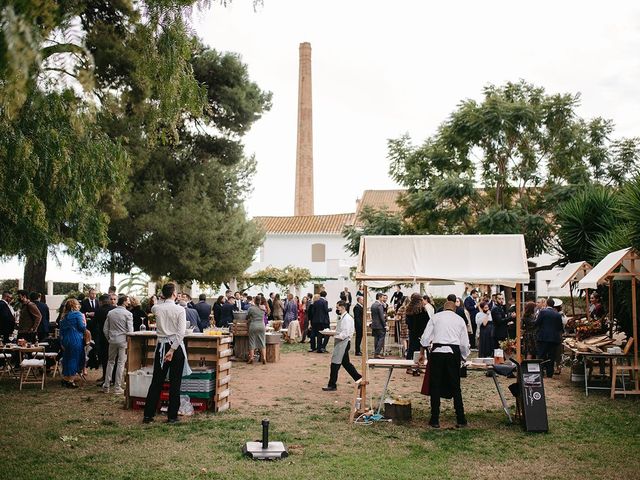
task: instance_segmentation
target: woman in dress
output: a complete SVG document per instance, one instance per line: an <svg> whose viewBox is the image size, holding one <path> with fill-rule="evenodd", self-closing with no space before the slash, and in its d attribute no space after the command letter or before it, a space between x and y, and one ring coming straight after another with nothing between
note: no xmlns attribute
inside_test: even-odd
<svg viewBox="0 0 640 480"><path fill-rule="evenodd" d="M522 330L523 334L522 353L526 359L536 359L536 348L537 332L535 311L536 307L536 302L530 301L525 304L522 320Z"/></svg>
<svg viewBox="0 0 640 480"><path fill-rule="evenodd" d="M284 306L284 325L283 323L284 328L288 328L289 324L293 321L297 319L298 311L298 307L297 303L294 299L294 295L290 293L287 295L287 299Z"/></svg>
<svg viewBox="0 0 640 480"><path fill-rule="evenodd" d="M272 312L273 320L276 321L282 321L283 319L284 314L284 310L282 302L279 294L276 294L273 301L273 308Z"/></svg>
<svg viewBox="0 0 640 480"><path fill-rule="evenodd" d="M427 294L426 293L423 297L424 302L424 306L429 316L429 318L432 318L435 314L435 306L434 306L432 298Z"/></svg>
<svg viewBox="0 0 640 480"><path fill-rule="evenodd" d="M135 297L130 297L130 310L133 316L133 321L134 331L140 331L141 325L145 325L145 330L148 326L147 315L142 309L140 301Z"/></svg>
<svg viewBox="0 0 640 480"><path fill-rule="evenodd" d="M480 303L480 310L476 316L476 322L479 333L479 339L478 356L481 358L493 357L493 324L488 302L484 301Z"/></svg>
<svg viewBox="0 0 640 480"><path fill-rule="evenodd" d="M248 329L249 335L249 355L247 363L252 364L254 361L255 350L259 349L262 363L266 365L266 340L265 338L266 332L264 320L266 312L261 308L256 305L252 298L249 302L250 304L247 314ZM256 296L256 302L260 300Z"/></svg>
<svg viewBox="0 0 640 480"><path fill-rule="evenodd" d="M219 327L221 321L222 309L222 305L225 303L224 300L225 297L221 294L217 299L213 306L214 324Z"/></svg>
<svg viewBox="0 0 640 480"><path fill-rule="evenodd" d="M298 320L300 327L302 335L302 339L301 339L300 343L305 343L307 333L306 330L307 329L306 312L308 301L307 295L304 295L298 307Z"/></svg>
<svg viewBox="0 0 640 480"><path fill-rule="evenodd" d="M63 376L62 385L68 388L79 388L75 382L75 378L78 373L82 373L84 366L84 332L86 329L86 322L82 313L80 313L80 303L75 299L70 299L65 303L60 324L60 334L61 344L64 350L62 361L62 372Z"/></svg>
<svg viewBox="0 0 640 480"><path fill-rule="evenodd" d="M396 321L399 326L399 342L404 350L405 352L408 348L409 332L407 323L406 322L406 309L410 302L410 297L406 296L408 297L403 297L402 303L399 307L396 313Z"/></svg>
<svg viewBox="0 0 640 480"><path fill-rule="evenodd" d="M405 319L408 331L408 345L406 359L413 360L414 352L420 352L420 339L424 332L430 317L423 300L423 297L418 293L413 293L405 310ZM412 369L407 369L407 373L415 374L416 371Z"/></svg>

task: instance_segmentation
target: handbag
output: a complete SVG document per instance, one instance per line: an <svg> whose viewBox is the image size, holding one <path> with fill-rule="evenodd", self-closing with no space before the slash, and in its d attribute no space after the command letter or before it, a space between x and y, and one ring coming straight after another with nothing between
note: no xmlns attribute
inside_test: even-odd
<svg viewBox="0 0 640 480"><path fill-rule="evenodd" d="M427 361L421 390L421 394L428 396L430 395L430 380L431 366L431 362Z"/></svg>

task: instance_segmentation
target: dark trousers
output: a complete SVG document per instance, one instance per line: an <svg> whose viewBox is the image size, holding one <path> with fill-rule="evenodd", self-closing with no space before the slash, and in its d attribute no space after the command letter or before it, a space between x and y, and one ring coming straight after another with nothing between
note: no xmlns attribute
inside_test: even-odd
<svg viewBox="0 0 640 480"><path fill-rule="evenodd" d="M478 348L476 344L477 324L475 320L475 318L471 318L471 322L472 332L473 333L469 334L470 348Z"/></svg>
<svg viewBox="0 0 640 480"><path fill-rule="evenodd" d="M37 336L36 332L21 332L17 335L19 339L24 339L29 343L35 343Z"/></svg>
<svg viewBox="0 0 640 480"><path fill-rule="evenodd" d="M339 370L342 365L345 369L353 379L357 381L361 376L351 362L349 356L350 342L349 342L343 356L341 364L331 363L330 377L328 384L329 387L337 387L337 382Z"/></svg>
<svg viewBox="0 0 640 480"><path fill-rule="evenodd" d="M431 415L430 424L439 423L440 405L441 396L448 398L452 397L458 425L466 423L460 383L460 359L459 355L448 353L433 353L432 351L429 361L431 363L430 394Z"/></svg>
<svg viewBox="0 0 640 480"><path fill-rule="evenodd" d="M313 328L313 325L310 330L309 336L310 342L310 349L313 350L317 350L317 343L319 339L318 336L317 329Z"/></svg>
<svg viewBox="0 0 640 480"><path fill-rule="evenodd" d="M375 348L374 353L376 355L382 355L384 348L386 331L383 329L373 329L372 331L374 339L374 344Z"/></svg>
<svg viewBox="0 0 640 480"><path fill-rule="evenodd" d="M153 376L152 381L147 396L144 412L144 416L150 418L154 417L161 390L168 371L170 385L169 394L168 419L177 419L180 402L180 394L181 382L185 359L182 348L175 349L171 362L166 362L161 366L160 361L161 349L157 348L155 354ZM164 353L169 351L168 344Z"/></svg>
<svg viewBox="0 0 640 480"><path fill-rule="evenodd" d="M325 350L329 340L329 336L320 334L320 331L325 328L325 324L320 326L313 326L312 333L315 337L315 343L313 339L311 341L311 349L318 350Z"/></svg>
<svg viewBox="0 0 640 480"><path fill-rule="evenodd" d="M554 366L556 354L558 347L558 343L546 342L538 341L536 345L537 349L537 357L542 360L548 360L548 363L543 365L547 377L550 378L553 376L554 370Z"/></svg>
<svg viewBox="0 0 640 480"><path fill-rule="evenodd" d="M360 355L361 351L361 345L363 337L363 328L362 321L360 321L355 323L355 353Z"/></svg>

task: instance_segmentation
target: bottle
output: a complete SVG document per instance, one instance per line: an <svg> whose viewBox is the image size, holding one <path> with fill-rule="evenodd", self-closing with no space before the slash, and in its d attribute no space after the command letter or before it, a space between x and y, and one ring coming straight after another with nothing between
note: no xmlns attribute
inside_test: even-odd
<svg viewBox="0 0 640 480"><path fill-rule="evenodd" d="M146 325L143 322L140 326L140 331L146 331L147 329Z"/></svg>

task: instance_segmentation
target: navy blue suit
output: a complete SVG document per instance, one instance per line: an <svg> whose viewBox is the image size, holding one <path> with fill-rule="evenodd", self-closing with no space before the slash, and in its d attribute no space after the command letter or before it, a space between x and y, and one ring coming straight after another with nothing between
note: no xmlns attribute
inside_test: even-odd
<svg viewBox="0 0 640 480"><path fill-rule="evenodd" d="M37 335L39 340L42 340L48 336L50 329L50 312L48 307L44 302L38 301L33 303L35 303L42 316L42 318L37 330Z"/></svg>
<svg viewBox="0 0 640 480"><path fill-rule="evenodd" d="M549 361L545 366L549 379L553 376L555 355L558 347L562 340L562 334L563 330L562 317L555 309L549 307L539 311L536 322L536 326L538 330L537 337L537 356L541 359Z"/></svg>
<svg viewBox="0 0 640 480"><path fill-rule="evenodd" d="M236 308L235 303L231 303L227 302L228 303L223 304L221 310L220 319L219 324L216 318L216 325L219 327L227 327L233 323L233 313Z"/></svg>
<svg viewBox="0 0 640 480"><path fill-rule="evenodd" d="M312 318L311 317L312 328L316 335L317 347L317 351L320 352L325 351L327 345L330 337L319 333L322 329L330 327L329 311L328 304L324 297L321 297L313 303Z"/></svg>
<svg viewBox="0 0 640 480"><path fill-rule="evenodd" d="M203 300L197 303L194 307L197 312L199 317L198 326L201 332L202 331L210 326L210 316L212 308L207 302Z"/></svg>

